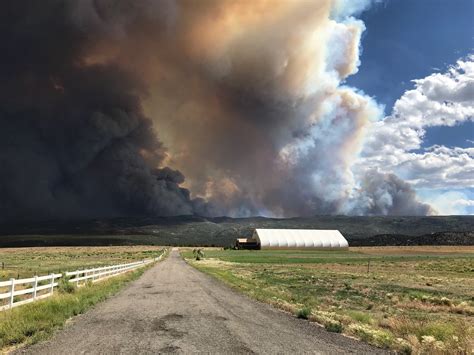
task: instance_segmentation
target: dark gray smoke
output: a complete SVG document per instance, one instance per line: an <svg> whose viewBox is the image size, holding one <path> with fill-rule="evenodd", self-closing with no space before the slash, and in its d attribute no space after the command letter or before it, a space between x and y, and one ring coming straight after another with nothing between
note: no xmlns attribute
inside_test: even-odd
<svg viewBox="0 0 474 355"><path fill-rule="evenodd" d="M165 156L165 152L154 131L150 120L143 113L141 100L146 94L146 89L141 80L113 63L101 64L84 63L83 55L105 35L97 30L91 31L77 23L78 10L73 2L48 0L44 1L13 1L3 5L0 14L0 159L0 220L145 215L173 215L193 213L189 192L179 186L185 180L182 174L168 168L159 169ZM88 1L88 6L97 3Z"/></svg>
<svg viewBox="0 0 474 355"><path fill-rule="evenodd" d="M175 0L58 0L26 1L18 0L2 5L0 16L0 220L150 215L161 216L187 214L247 216L260 214L278 216L348 213L353 214L422 214L428 212L407 185L393 177L375 177L362 181L351 172L363 143L366 130L380 113L374 101L353 89L342 86L345 78L358 70L360 37L365 25L353 17L369 4L370 0L271 1Z"/></svg>

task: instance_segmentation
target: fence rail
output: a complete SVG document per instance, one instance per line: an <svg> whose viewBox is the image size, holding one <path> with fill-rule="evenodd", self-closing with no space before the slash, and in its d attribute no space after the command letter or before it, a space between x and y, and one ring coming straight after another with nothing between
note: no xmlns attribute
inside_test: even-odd
<svg viewBox="0 0 474 355"><path fill-rule="evenodd" d="M157 260L162 256L154 259L149 259L137 262L132 263L109 266L97 268L89 269L78 270L70 272L66 272L65 275L66 277L70 277L69 282L74 283L79 287L85 285L88 281L97 282L103 280L107 278L121 274L132 270L138 268L145 266Z"/></svg>
<svg viewBox="0 0 474 355"><path fill-rule="evenodd" d="M0 300L4 299L8 299L8 303L6 305L0 306L0 311L1 311L32 302L51 296L54 291L54 287L58 286L58 283L54 281L62 276L62 274L52 274L45 276L37 276L25 279L11 279L8 281L4 281L0 282L0 288L8 287L9 291L5 293L0 293ZM15 300L15 296L27 295L29 294L33 295L29 298L18 301ZM29 288L23 288L15 290L17 285L29 285ZM49 292L39 295L38 292L46 291L45 290ZM46 281L49 283L40 284Z"/></svg>
<svg viewBox="0 0 474 355"><path fill-rule="evenodd" d="M8 292L0 293L0 301L6 299L9 301L4 305L0 305L0 311L2 311L25 304L49 297L53 294L54 288L58 286L57 280L62 277L68 277L70 283L75 283L77 287L85 285L89 280L93 282L98 282L110 277L119 275L124 273L150 264L161 259L162 255L158 257L126 264L122 264L96 268L78 270L61 274L52 274L44 276L35 276L31 278L21 279L15 279L13 278L8 281L0 281L0 288L8 288ZM15 297L18 296L31 295L31 297L21 300L16 300ZM20 287L15 290L17 285L30 285L26 288Z"/></svg>

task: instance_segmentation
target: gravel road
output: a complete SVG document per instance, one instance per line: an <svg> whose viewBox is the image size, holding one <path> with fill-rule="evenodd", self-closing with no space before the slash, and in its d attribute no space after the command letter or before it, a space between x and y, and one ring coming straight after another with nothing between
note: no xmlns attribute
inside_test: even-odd
<svg viewBox="0 0 474 355"><path fill-rule="evenodd" d="M266 305L254 301L187 265L180 256L177 250L172 250L168 258L145 272L143 276L116 295L85 314L75 318L49 341L35 345L16 352L32 354L139 354L166 353L193 353L197 352L234 354L238 353L279 354L310 353L384 353L382 351L352 339L334 333L330 333L308 321L304 321Z"/></svg>

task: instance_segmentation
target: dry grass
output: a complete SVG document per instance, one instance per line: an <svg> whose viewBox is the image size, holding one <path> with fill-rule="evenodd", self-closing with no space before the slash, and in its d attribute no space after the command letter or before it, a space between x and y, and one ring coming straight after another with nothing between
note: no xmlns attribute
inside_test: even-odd
<svg viewBox="0 0 474 355"><path fill-rule="evenodd" d="M12 351L26 344L32 344L47 339L58 329L64 326L68 319L74 316L85 312L98 303L103 301L116 293L129 282L136 279L143 273L146 268L142 268L104 281L93 285L87 285L77 290L73 293L57 293L53 296L44 300L29 304L6 311L0 313L0 354Z"/></svg>
<svg viewBox="0 0 474 355"><path fill-rule="evenodd" d="M77 269L131 262L160 255L163 249L162 247L149 246L120 246L118 247L46 247L24 248L8 248L0 249L0 281L4 281L12 278L28 278L35 275L46 275L52 273L62 273L65 271L72 271ZM17 290L31 287L31 284L16 285ZM31 295L16 296L17 301L31 297ZM7 292L9 287L0 287L0 293ZM0 300L0 306L7 303L9 299ZM49 292L48 290L42 290L39 295Z"/></svg>
<svg viewBox="0 0 474 355"><path fill-rule="evenodd" d="M22 248L0 248L0 280L4 280L11 277L18 278L26 278L36 275L44 275L53 272L60 272L66 270L72 270L84 267L91 267L109 265L139 260L159 255L164 247L152 246L113 246L109 247L44 247Z"/></svg>
<svg viewBox="0 0 474 355"><path fill-rule="evenodd" d="M115 293L129 281L138 278L146 268L142 268L98 283L77 289L66 290L60 287L55 290L55 295L47 299L32 303L0 313L0 352L13 349L19 345L34 343L48 338L57 329L63 326L67 319L81 313ZM150 246L118 246L116 247L46 247L24 248L8 248L0 249L0 263L5 262L5 269L0 269L0 280L4 280L10 277L28 277L35 274L42 275L53 271L72 270L79 268L122 263L158 256L164 251L164 247ZM0 292L7 291L3 287Z"/></svg>
<svg viewBox="0 0 474 355"><path fill-rule="evenodd" d="M468 254L474 254L474 246L386 246L384 247L349 247L350 251L358 252L369 255L437 255L445 255Z"/></svg>
<svg viewBox="0 0 474 355"><path fill-rule="evenodd" d="M301 263L297 262L296 251L270 251L260 252L204 250L208 258L191 264L257 299L294 313L304 308L313 310L308 318L319 323L331 331L341 331L377 346L390 348L403 353L425 354L438 353L471 353L473 348L474 326L474 247L417 247L413 248L399 247L354 248L344 254L301 251ZM370 259L370 268L368 273L367 264Z"/></svg>

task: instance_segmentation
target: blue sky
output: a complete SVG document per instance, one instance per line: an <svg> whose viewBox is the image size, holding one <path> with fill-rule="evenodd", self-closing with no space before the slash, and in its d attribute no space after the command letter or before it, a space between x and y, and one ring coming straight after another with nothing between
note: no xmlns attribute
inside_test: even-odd
<svg viewBox="0 0 474 355"><path fill-rule="evenodd" d="M386 114L390 114L394 103L406 91L413 87L411 80L424 77L433 73L443 71L458 60L474 52L474 0L384 0L375 4L360 16L367 28L362 39L362 47L361 64L358 73L348 78L347 83L362 90L371 96L375 97L378 103L384 105ZM453 127L434 127L427 129L426 137L423 147L439 144L464 147L473 146L468 140L474 140L474 123L467 122Z"/></svg>
<svg viewBox="0 0 474 355"><path fill-rule="evenodd" d="M359 16L367 27L362 39L361 63L358 73L348 78L347 84L362 90L384 106L386 117L391 114L395 102L406 92L415 88L414 79L423 79L435 73L445 74L459 60L465 59L474 52L474 0L383 0L376 3ZM451 148L472 148L474 144L474 124L472 118L458 121L454 126L436 125L423 127L425 133L421 138L420 148L411 151L420 154L420 161L452 155L448 152L435 152L428 156L422 153L427 148L434 146L443 146ZM416 189L420 198L435 205L439 209L447 213L463 213L474 214L474 188L470 186L451 186L448 181L444 186L435 186L431 188L426 184ZM392 170L401 175L408 173L415 177L419 173L421 177L427 171L417 170L410 164L410 169L406 168L407 162ZM465 205L455 206L452 201L464 200ZM460 152L453 160L453 165L459 164ZM444 169L449 169L449 163Z"/></svg>
<svg viewBox="0 0 474 355"><path fill-rule="evenodd" d="M359 88L386 106L386 113L389 114L394 103L404 92L413 86L411 80L424 77L436 71L444 71L446 67L453 64L459 59L473 52L474 27L473 23L474 11L474 1L470 0L386 0L375 4L360 16L366 25L366 29L362 41L363 51L361 57L361 64L358 73L348 78L347 83L352 86Z"/></svg>

